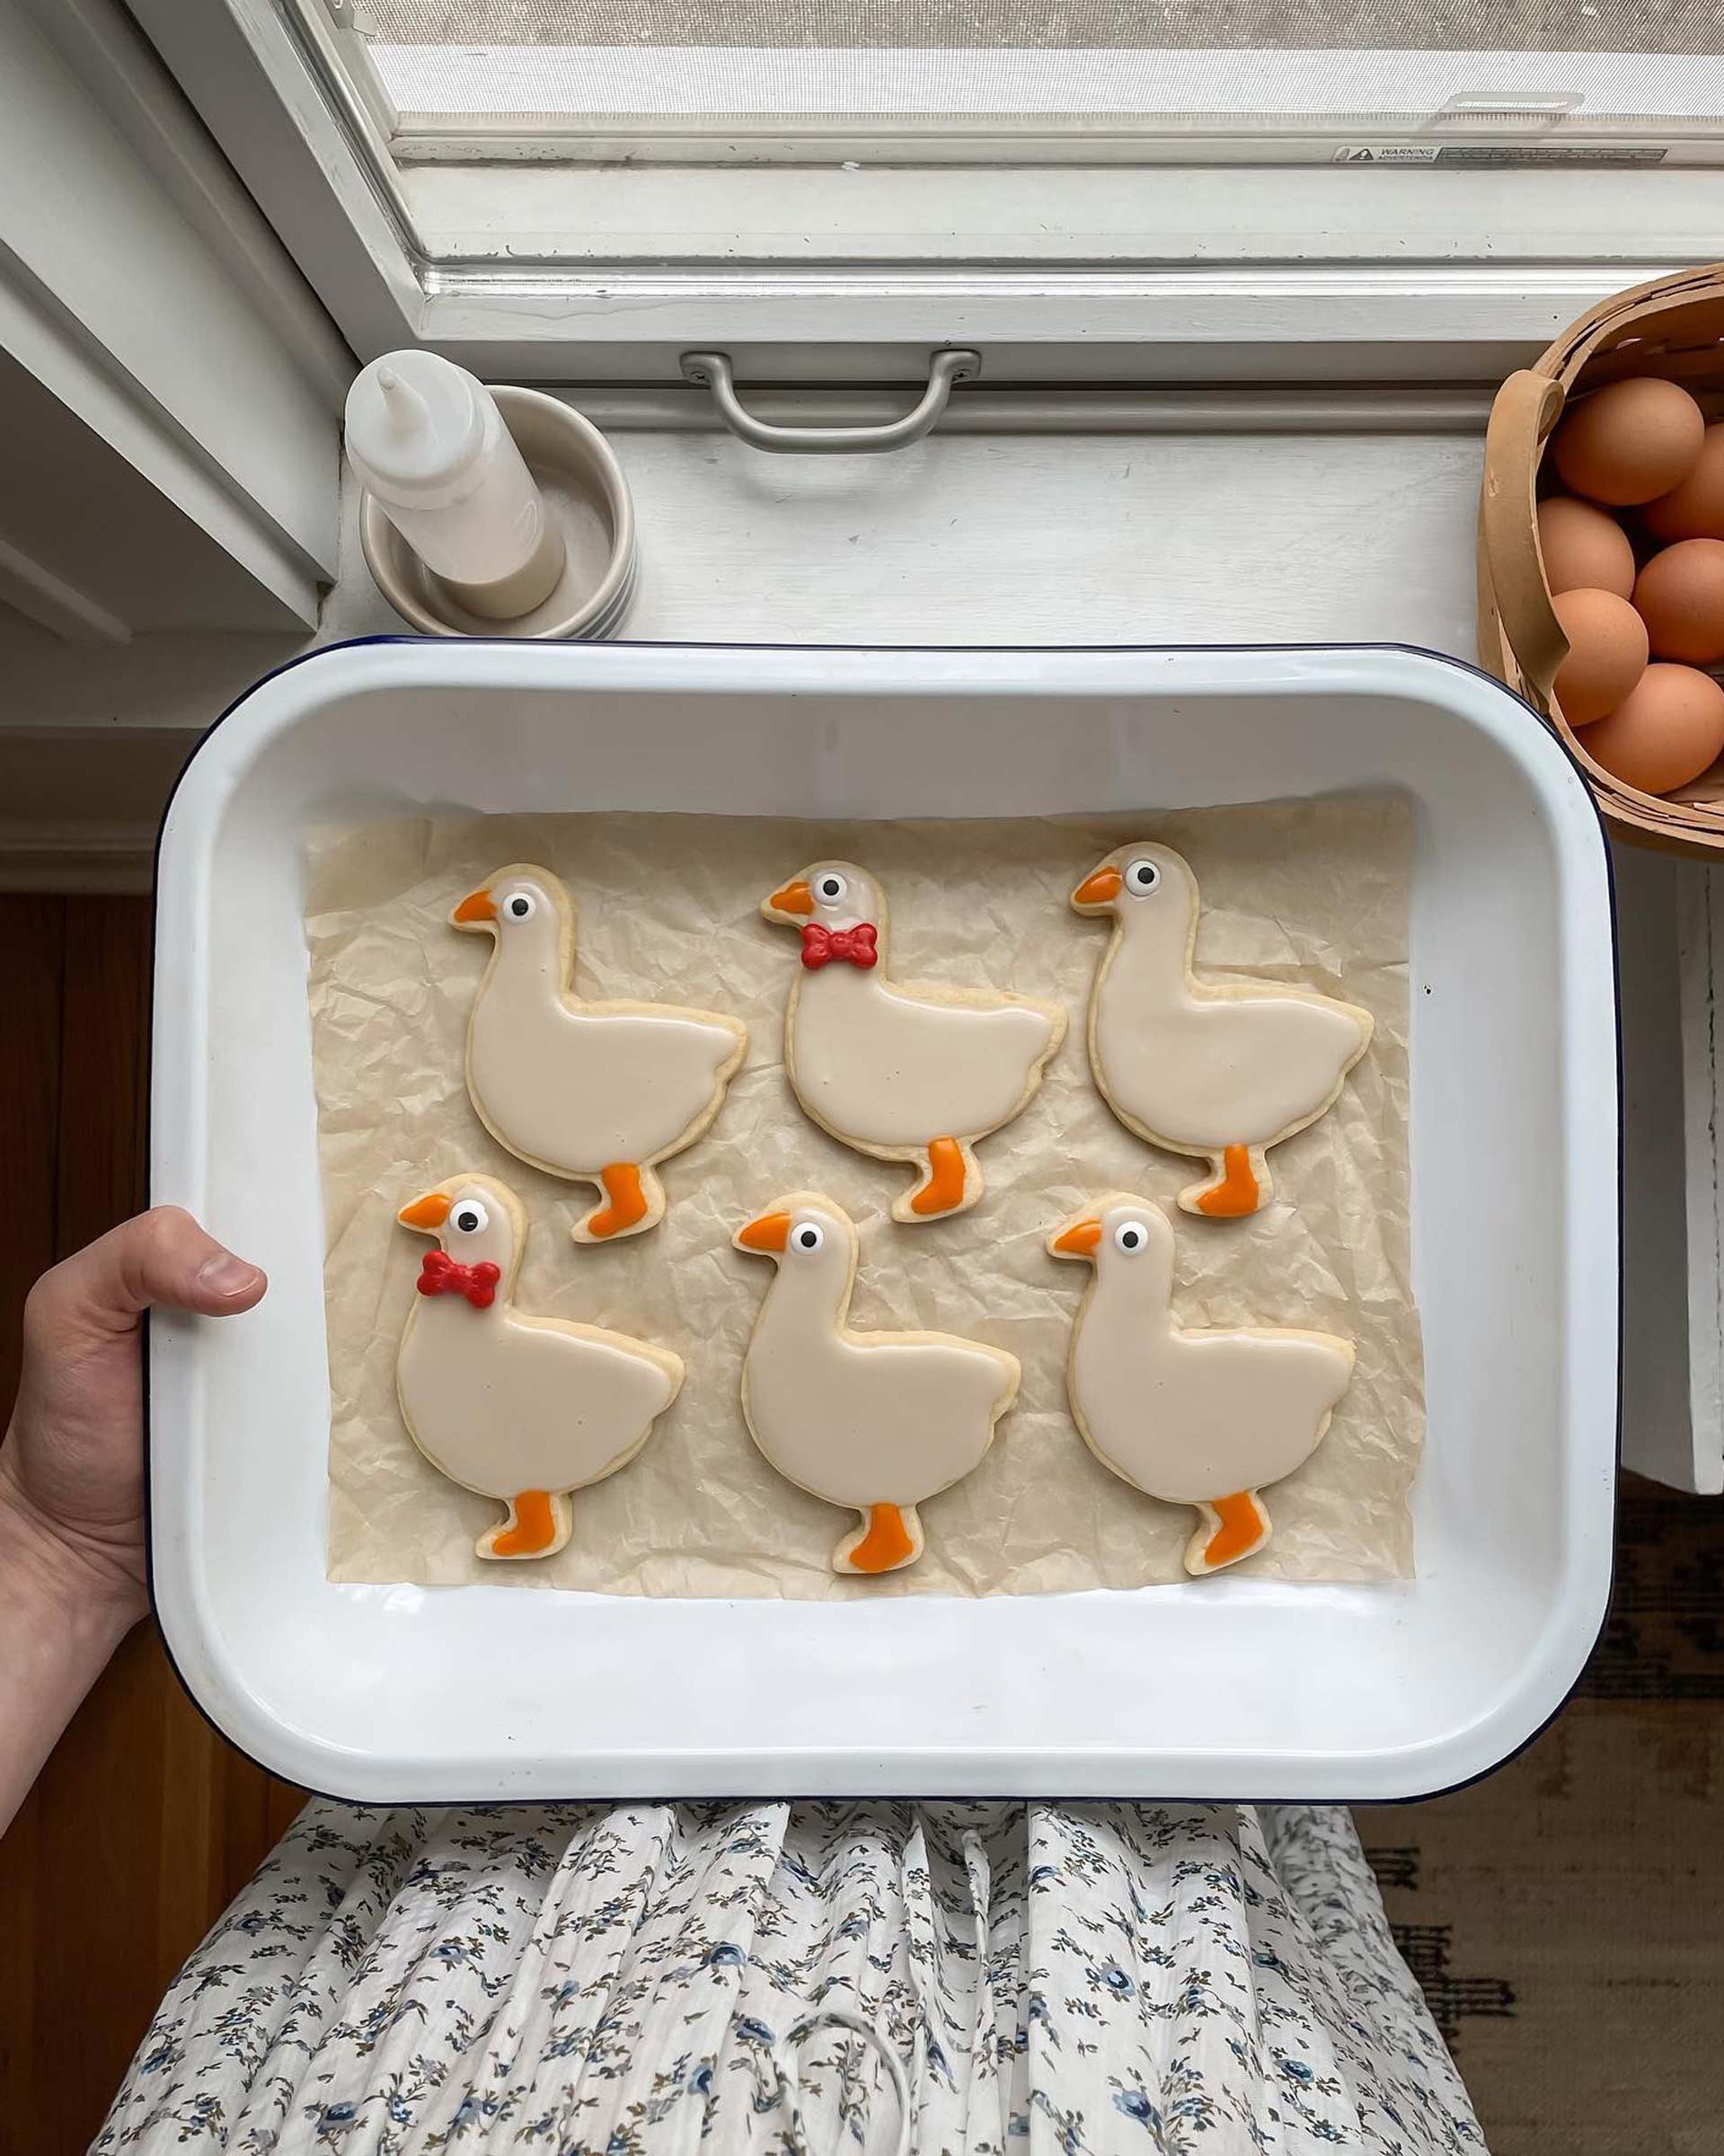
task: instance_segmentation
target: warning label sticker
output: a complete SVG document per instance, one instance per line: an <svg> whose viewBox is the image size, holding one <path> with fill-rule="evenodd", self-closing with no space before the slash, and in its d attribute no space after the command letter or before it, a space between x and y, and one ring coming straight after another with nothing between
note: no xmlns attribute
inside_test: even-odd
<svg viewBox="0 0 1724 2156"><path fill-rule="evenodd" d="M1434 164L1441 153L1437 146L1344 146L1334 153L1333 163L1371 164Z"/></svg>
<svg viewBox="0 0 1724 2156"><path fill-rule="evenodd" d="M1654 165L1664 162L1668 153L1663 146L1641 145L1601 146L1414 145L1343 146L1333 153L1334 163L1352 164L1467 166L1479 170L1535 166L1585 166L1614 167Z"/></svg>

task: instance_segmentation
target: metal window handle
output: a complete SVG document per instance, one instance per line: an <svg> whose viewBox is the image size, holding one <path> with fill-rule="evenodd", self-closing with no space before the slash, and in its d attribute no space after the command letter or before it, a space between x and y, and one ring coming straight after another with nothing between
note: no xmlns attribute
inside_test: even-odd
<svg viewBox="0 0 1724 2156"><path fill-rule="evenodd" d="M927 387L915 408L897 420L881 424L821 427L774 425L747 412L738 399L729 354L720 352L685 352L680 369L685 381L709 386L719 415L736 436L764 452L814 454L874 453L891 450L920 439L932 429L946 408L953 384L976 378L981 371L981 354L968 349L946 349L932 355Z"/></svg>

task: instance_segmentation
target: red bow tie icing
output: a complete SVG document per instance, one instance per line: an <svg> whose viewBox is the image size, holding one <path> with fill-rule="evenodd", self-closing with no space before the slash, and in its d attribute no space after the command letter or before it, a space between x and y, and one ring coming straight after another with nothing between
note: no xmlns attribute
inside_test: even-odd
<svg viewBox="0 0 1724 2156"><path fill-rule="evenodd" d="M816 971L834 960L846 961L862 969L872 968L878 962L876 925L864 922L851 929L831 932L818 923L805 923L801 929L801 962L805 968Z"/></svg>
<svg viewBox="0 0 1724 2156"><path fill-rule="evenodd" d="M485 1260L469 1266L454 1259L438 1249L425 1254L417 1286L420 1295L433 1296L447 1293L464 1295L474 1309L486 1309L493 1303L500 1272L497 1264Z"/></svg>

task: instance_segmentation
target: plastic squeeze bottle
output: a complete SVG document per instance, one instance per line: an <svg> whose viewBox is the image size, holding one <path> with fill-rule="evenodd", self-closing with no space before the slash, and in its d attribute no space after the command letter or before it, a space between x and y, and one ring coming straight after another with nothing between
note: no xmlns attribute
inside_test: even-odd
<svg viewBox="0 0 1724 2156"><path fill-rule="evenodd" d="M547 517L542 495L489 390L469 373L435 354L410 349L384 356L367 366L353 383L346 404L346 448L356 473L408 543L461 606L485 618L505 620L528 614L550 596L563 570L562 535Z"/></svg>

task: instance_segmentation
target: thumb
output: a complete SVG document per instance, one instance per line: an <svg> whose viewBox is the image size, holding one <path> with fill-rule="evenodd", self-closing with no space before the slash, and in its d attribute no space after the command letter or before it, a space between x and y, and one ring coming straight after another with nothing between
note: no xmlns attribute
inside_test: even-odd
<svg viewBox="0 0 1724 2156"><path fill-rule="evenodd" d="M61 1348L134 1330L141 1311L156 1304L211 1316L237 1314L256 1305L268 1282L262 1270L225 1250L184 1210L164 1206L126 1221L43 1276L31 1293L26 1316L32 1334L42 1345Z"/></svg>

